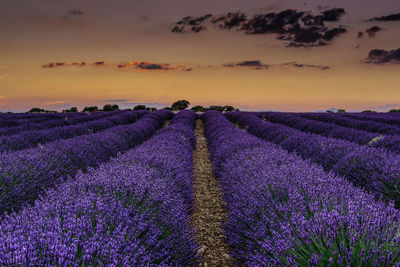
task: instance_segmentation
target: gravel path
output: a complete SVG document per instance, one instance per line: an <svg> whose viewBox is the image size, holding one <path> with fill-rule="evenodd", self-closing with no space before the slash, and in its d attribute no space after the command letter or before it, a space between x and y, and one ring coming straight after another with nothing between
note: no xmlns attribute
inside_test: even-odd
<svg viewBox="0 0 400 267"><path fill-rule="evenodd" d="M224 240L225 236L222 226L223 222L227 221L227 217L226 210L223 208L224 204L222 198L222 194L218 185L218 180L212 175L212 164L209 158L209 154L208 145L203 133L203 124L201 120L197 120L195 129L196 141L196 148L194 151L194 179L195 200L194 211L191 218L192 223L197 231L196 236L197 240L202 246L199 252L202 253L202 261L200 266L233 266L229 252L229 248L227 244Z"/></svg>

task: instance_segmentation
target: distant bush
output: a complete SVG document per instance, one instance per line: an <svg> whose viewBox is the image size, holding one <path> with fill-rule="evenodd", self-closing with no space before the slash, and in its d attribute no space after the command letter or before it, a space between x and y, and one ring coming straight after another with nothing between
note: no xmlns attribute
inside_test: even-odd
<svg viewBox="0 0 400 267"><path fill-rule="evenodd" d="M144 105L137 105L132 109L135 110L147 110L150 108L148 108Z"/></svg>
<svg viewBox="0 0 400 267"><path fill-rule="evenodd" d="M392 109L388 112L400 112L400 109Z"/></svg>
<svg viewBox="0 0 400 267"><path fill-rule="evenodd" d="M205 108L203 106L197 105L191 108L191 110L193 110L195 112L205 112Z"/></svg>
<svg viewBox="0 0 400 267"><path fill-rule="evenodd" d="M84 107L83 112L94 112L99 111L98 107L96 106L90 106L88 107Z"/></svg>
<svg viewBox="0 0 400 267"><path fill-rule="evenodd" d="M103 111L112 111L119 110L119 106L115 104L114 105L108 104L106 104L105 106L104 104Z"/></svg>
<svg viewBox="0 0 400 267"><path fill-rule="evenodd" d="M70 107L72 108L61 111L64 113L77 112L78 112L78 111L77 107Z"/></svg>

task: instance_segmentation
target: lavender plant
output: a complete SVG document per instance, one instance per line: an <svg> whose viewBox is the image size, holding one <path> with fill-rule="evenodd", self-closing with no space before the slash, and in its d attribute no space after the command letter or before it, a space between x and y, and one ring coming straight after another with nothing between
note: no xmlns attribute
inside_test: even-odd
<svg viewBox="0 0 400 267"><path fill-rule="evenodd" d="M399 230L400 212L394 208L394 202L385 203L375 199L374 195L354 186L343 178L331 172L327 173L319 166L284 150L271 143L263 141L235 127L219 112L207 112L202 116L205 123L205 133L210 147L211 157L214 163L214 173L219 179L227 206L229 220L225 226L227 239L232 249L231 255L241 264L248 266L400 266L400 243Z"/></svg>
<svg viewBox="0 0 400 267"><path fill-rule="evenodd" d="M94 134L83 135L68 139L51 142L38 147L14 152L1 153L0 162L0 214L20 209L24 205L32 203L45 189L50 188L71 176L72 177L80 170L86 171L88 167L93 167L108 160L119 152L125 151L141 143L150 137L162 124L167 119L173 116L173 112L163 110L147 114L138 121L132 124L116 126Z"/></svg>
<svg viewBox="0 0 400 267"><path fill-rule="evenodd" d="M96 266L102 265L123 266L190 266L198 264L197 250L199 246L194 240L189 218L192 207L192 186L193 174L192 152L195 142L193 130L195 114L190 111L182 111L176 115L168 127L160 130L150 139L134 149L119 155L107 163L102 164L97 168L90 168L87 173L79 172L75 178L65 182L50 190L30 207L26 207L19 212L4 216L0 224L0 265L55 265Z"/></svg>
<svg viewBox="0 0 400 267"><path fill-rule="evenodd" d="M6 136L0 136L0 151L10 151L26 149L41 144L57 140L72 138L72 137L97 132L114 126L132 123L139 119L147 113L146 111L133 111L129 112L125 112L99 119L67 126L56 127L42 130L34 130L22 131L14 135Z"/></svg>

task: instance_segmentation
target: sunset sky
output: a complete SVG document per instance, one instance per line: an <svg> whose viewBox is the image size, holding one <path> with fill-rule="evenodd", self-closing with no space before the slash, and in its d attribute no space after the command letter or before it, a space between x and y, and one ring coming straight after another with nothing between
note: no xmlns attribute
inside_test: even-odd
<svg viewBox="0 0 400 267"><path fill-rule="evenodd" d="M60 110L74 106L117 104L126 109L140 103L161 107L170 105L174 100L187 99L194 105L232 105L243 109L260 110L303 111L325 110L333 107L356 111L371 109L382 111L400 107L400 0L314 0L310 1L226 0L219 1L167 0L112 0L45 0L0 0L0 111L24 111L33 107Z"/></svg>

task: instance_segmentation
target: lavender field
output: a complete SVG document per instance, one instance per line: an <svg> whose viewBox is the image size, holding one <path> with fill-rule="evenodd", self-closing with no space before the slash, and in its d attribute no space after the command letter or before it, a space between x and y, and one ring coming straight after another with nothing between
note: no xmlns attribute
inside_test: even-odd
<svg viewBox="0 0 400 267"><path fill-rule="evenodd" d="M198 114L191 110L173 111L163 109L155 111L138 110L80 113L0 114L0 266L400 266L400 115L395 113L300 113L231 111L223 113L213 110Z"/></svg>

